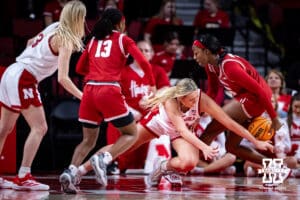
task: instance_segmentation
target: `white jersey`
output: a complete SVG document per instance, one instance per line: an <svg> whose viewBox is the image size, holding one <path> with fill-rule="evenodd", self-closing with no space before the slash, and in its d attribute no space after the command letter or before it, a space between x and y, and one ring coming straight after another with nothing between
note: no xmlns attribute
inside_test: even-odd
<svg viewBox="0 0 300 200"><path fill-rule="evenodd" d="M171 140L173 140L179 137L181 137L180 133L177 131L174 125L169 118L163 105L161 103L158 108L149 112L141 121L141 124L158 136L163 135L169 135ZM188 128L192 128L192 126L195 122L200 117L199 108L199 101L201 97L201 91L202 90L198 89L198 93L199 97L197 101L192 108L191 107L188 111L181 114L183 120Z"/></svg>
<svg viewBox="0 0 300 200"><path fill-rule="evenodd" d="M31 73L35 77L38 82L51 75L57 70L58 66L58 55L54 53L50 46L49 42L51 38L54 34L57 27L59 23L57 22L52 24L45 29L36 36L32 45L27 46L25 50L16 58L16 62L24 64L24 68Z"/></svg>

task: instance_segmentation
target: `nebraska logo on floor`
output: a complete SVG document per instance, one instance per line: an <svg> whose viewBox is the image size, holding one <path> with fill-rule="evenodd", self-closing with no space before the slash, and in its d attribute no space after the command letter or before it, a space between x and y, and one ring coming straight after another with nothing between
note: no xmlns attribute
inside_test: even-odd
<svg viewBox="0 0 300 200"><path fill-rule="evenodd" d="M277 186L283 183L283 182L289 175L291 170L285 166L283 164L283 159L274 159L266 158L262 160L262 162L263 168L258 170L258 171L259 174L263 174L262 181L263 185L268 187L272 187Z"/></svg>

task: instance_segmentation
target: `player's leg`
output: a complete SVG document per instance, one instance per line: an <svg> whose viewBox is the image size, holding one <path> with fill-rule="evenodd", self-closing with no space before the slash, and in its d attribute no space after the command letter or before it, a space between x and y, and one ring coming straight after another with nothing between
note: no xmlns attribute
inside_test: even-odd
<svg viewBox="0 0 300 200"><path fill-rule="evenodd" d="M197 165L199 158L199 150L182 138L178 138L172 141L172 145L174 149L177 153L177 156L172 158L169 160L162 160L158 161L154 167L153 171L149 175L147 179L147 184L150 186L157 186L159 183L162 176L165 176L166 180L167 180L173 185L177 186L181 186L182 184L181 175L180 177L179 173L186 173L192 169Z"/></svg>
<svg viewBox="0 0 300 200"><path fill-rule="evenodd" d="M95 147L96 143L99 133L99 127L98 125L94 125L84 124L83 127L83 138L81 142L76 147L73 154L71 162L68 168L64 170L64 172L60 175L59 180L61 184L62 190L67 193L75 194L77 189L76 189L75 185L78 185L80 181L81 177L82 176L78 176L78 170L77 166L79 166L83 161L91 150Z"/></svg>
<svg viewBox="0 0 300 200"><path fill-rule="evenodd" d="M47 131L47 124L43 107L41 106L36 107L30 104L29 108L22 110L22 114L27 122L30 128L30 132L27 138L24 146L23 155L21 166L19 170L18 175L14 181L15 183L14 189L21 190L48 190L49 186L38 182L32 177L31 172L31 166L42 140L45 135Z"/></svg>
<svg viewBox="0 0 300 200"><path fill-rule="evenodd" d="M136 123L134 120L132 123L128 125L123 127L119 127L119 131L120 130L122 134L115 144L111 145L109 149L107 149L107 151L99 153L98 155L94 155L90 160L92 166L96 174L97 181L101 184L105 186L107 185L106 168L107 165L113 160L120 155L127 151L130 152L141 146L143 144L147 142L148 142L156 136L140 125L136 125Z"/></svg>
<svg viewBox="0 0 300 200"><path fill-rule="evenodd" d="M1 109L0 132L0 155L2 151L7 137L12 131L19 116L19 113L11 111L3 106L2 105ZM5 189L9 189L13 187L13 182L3 179L5 178L0 177L0 190L1 188Z"/></svg>
<svg viewBox="0 0 300 200"><path fill-rule="evenodd" d="M255 163L260 164L261 164L262 160L265 156L259 153L254 149L250 147L241 146L240 143L243 138L232 132L228 132L227 134L226 141L226 150L231 153L244 160L248 160ZM246 126L250 120L248 115L245 112L245 106L243 109L243 104L242 104L238 101L235 99L233 99L223 107L223 110L233 119L238 123L242 125Z"/></svg>

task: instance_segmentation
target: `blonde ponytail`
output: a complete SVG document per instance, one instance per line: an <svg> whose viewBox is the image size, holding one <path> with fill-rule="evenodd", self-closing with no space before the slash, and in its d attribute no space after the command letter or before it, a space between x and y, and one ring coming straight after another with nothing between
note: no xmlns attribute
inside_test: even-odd
<svg viewBox="0 0 300 200"><path fill-rule="evenodd" d="M162 103L168 100L168 99L175 98L187 95L192 92L193 92L198 89L197 85L195 83L192 79L187 78L183 78L185 79L180 80L176 85L168 88L163 88L157 91L155 95L151 97L143 99L141 102L141 105L146 108L151 108L155 107L161 103Z"/></svg>
<svg viewBox="0 0 300 200"><path fill-rule="evenodd" d="M63 46L65 46L71 48L76 51L81 51L83 48L82 38L84 35L84 25L86 13L86 8L84 4L80 1L79 0L75 0L68 2L64 7L60 16L59 25L57 30L56 33L59 39L59 44Z"/></svg>

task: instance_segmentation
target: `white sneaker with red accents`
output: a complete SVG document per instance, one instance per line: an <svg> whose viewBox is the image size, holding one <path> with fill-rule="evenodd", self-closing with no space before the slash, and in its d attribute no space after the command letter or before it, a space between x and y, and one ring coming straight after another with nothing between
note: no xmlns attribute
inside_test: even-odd
<svg viewBox="0 0 300 200"><path fill-rule="evenodd" d="M12 188L14 184L12 181L9 181L4 179L0 177L0 188L3 189L12 189Z"/></svg>
<svg viewBox="0 0 300 200"><path fill-rule="evenodd" d="M34 178L29 172L24 178L19 178L17 175L16 178L14 180L14 184L13 189L18 190L27 190L34 191L45 190L49 190L49 186L48 185L37 182Z"/></svg>
<svg viewBox="0 0 300 200"><path fill-rule="evenodd" d="M168 172L164 175L163 176L171 185L173 187L181 187L183 184L182 178L179 173L171 171Z"/></svg>
<svg viewBox="0 0 300 200"><path fill-rule="evenodd" d="M163 162L167 162L168 161L164 159L166 158L160 157L162 158L157 158L156 162L154 162L153 171L147 176L147 180L146 183L147 187L151 187L158 186L160 182L162 177L166 171L162 169L162 167L161 166Z"/></svg>

